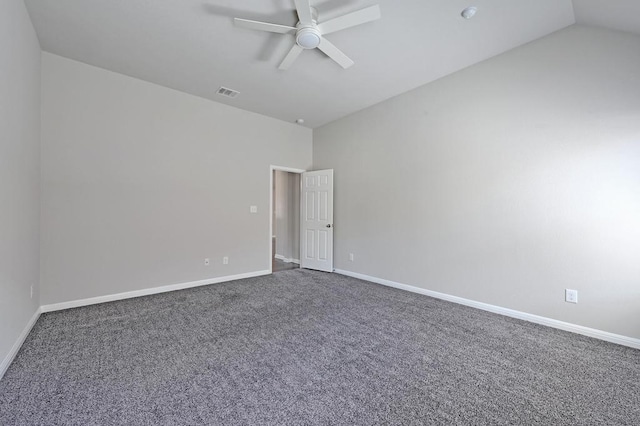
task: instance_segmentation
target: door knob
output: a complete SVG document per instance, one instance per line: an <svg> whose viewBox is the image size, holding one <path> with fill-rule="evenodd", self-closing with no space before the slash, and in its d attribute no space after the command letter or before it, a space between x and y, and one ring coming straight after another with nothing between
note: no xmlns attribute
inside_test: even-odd
<svg viewBox="0 0 640 426"><path fill-rule="evenodd" d="M327 228L331 228L333 226L331 224L327 224L326 226Z"/></svg>

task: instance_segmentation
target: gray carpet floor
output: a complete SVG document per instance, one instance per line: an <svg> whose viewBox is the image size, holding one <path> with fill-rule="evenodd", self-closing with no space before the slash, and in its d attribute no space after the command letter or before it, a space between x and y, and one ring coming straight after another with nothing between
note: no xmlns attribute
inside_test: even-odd
<svg viewBox="0 0 640 426"><path fill-rule="evenodd" d="M640 425L640 351L343 276L298 269L262 277L45 314L40 318L0 384L0 425L301 425L313 424L466 425Z"/></svg>

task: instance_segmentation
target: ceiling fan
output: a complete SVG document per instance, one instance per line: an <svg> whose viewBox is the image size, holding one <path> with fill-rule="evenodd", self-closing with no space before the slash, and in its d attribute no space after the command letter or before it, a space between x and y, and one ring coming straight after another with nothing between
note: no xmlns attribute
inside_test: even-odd
<svg viewBox="0 0 640 426"><path fill-rule="evenodd" d="M281 63L278 69L285 70L291 66L303 50L308 50L317 48L344 68L348 68L355 63L324 37L325 35L379 19L381 17L379 5L365 8L321 23L317 23L317 10L310 5L310 0L294 0L299 21L295 27L235 18L235 25L250 29L275 33L296 35L295 44Z"/></svg>

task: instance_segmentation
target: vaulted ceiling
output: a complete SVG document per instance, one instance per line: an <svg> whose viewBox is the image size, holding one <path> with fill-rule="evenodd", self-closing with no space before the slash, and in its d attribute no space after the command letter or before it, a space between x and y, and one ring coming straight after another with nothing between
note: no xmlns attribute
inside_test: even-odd
<svg viewBox="0 0 640 426"><path fill-rule="evenodd" d="M355 61L355 66L345 70L317 50L304 51L287 72L277 68L294 42L293 35L258 32L234 26L233 18L237 17L294 26L298 22L293 0L58 0L25 0L44 51L247 110L291 122L301 117L309 127L317 127L568 26L576 22L640 32L640 2L633 0L360 0L311 0L318 11L320 22L375 4L380 4L382 19L328 35L327 39ZM220 85L237 90L241 94L232 100L216 94ZM459 14L470 4L479 7L474 19L465 20Z"/></svg>

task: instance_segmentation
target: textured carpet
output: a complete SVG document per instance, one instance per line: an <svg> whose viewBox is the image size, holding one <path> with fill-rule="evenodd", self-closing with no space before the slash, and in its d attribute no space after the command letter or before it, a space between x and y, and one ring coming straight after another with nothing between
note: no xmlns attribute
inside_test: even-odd
<svg viewBox="0 0 640 426"><path fill-rule="evenodd" d="M39 320L0 385L0 425L239 425L374 424L415 425L498 424L591 425L640 424L640 351L346 277L303 270L291 270L268 276L45 314Z"/></svg>

